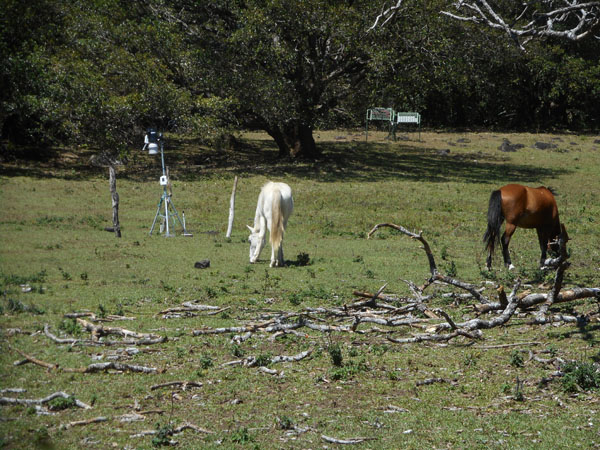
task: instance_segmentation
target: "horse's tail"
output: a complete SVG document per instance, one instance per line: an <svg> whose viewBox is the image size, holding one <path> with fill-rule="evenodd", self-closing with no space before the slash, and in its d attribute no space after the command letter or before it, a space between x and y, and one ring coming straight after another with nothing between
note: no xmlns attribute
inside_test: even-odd
<svg viewBox="0 0 600 450"><path fill-rule="evenodd" d="M272 212L270 236L270 243L273 249L275 255L277 255L283 238L284 230L284 224L281 200L282 200L282 194L278 189L273 192Z"/></svg>
<svg viewBox="0 0 600 450"><path fill-rule="evenodd" d="M500 190L494 190L491 195L489 202L487 224L487 229L483 237L483 241L486 245L486 248L491 255L494 251L495 245L500 242L500 228L504 220L504 217L502 213L502 199Z"/></svg>

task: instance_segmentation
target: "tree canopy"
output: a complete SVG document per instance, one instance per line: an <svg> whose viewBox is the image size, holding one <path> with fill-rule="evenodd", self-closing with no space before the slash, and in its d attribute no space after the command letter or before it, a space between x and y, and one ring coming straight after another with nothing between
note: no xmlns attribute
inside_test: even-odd
<svg viewBox="0 0 600 450"><path fill-rule="evenodd" d="M208 141L227 131L242 129L261 129L272 135L282 157L318 157L320 153L312 136L316 128L361 126L366 109L375 105L422 112L426 126L547 129L566 128L577 130L598 129L600 118L600 41L592 37L598 25L590 14L585 15L592 38L564 39L555 33L546 33L543 40L527 41L527 52L506 38L506 30L497 31L474 20L458 20L440 12L449 10L447 0L415 0L400 2L385 26L372 26L382 12L375 2L364 0L239 0L203 2L192 0L31 0L27 2L4 0L0 13L0 50L4 63L0 69L0 128L2 141L20 144L59 143L96 145L122 151L138 143L145 127L154 126L163 130L194 134ZM553 21L553 32L575 27L582 16L576 9L562 26ZM504 13L518 13L509 1L495 4ZM534 38L541 28L524 36ZM556 17L546 9L543 17ZM460 2L465 8L476 3Z"/></svg>

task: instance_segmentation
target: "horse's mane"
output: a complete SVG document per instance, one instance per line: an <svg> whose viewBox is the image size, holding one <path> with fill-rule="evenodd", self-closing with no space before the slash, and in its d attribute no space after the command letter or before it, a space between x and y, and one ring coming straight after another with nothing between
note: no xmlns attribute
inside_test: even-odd
<svg viewBox="0 0 600 450"><path fill-rule="evenodd" d="M546 189L550 191L554 196L558 196L559 195L558 191L554 188L549 186L546 186Z"/></svg>

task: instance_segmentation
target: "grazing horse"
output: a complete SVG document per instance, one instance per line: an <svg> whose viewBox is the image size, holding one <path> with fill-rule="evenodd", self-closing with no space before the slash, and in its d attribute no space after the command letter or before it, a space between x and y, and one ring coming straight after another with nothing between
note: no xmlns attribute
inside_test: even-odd
<svg viewBox="0 0 600 450"><path fill-rule="evenodd" d="M282 242L284 233L288 219L293 210L293 201L291 189L286 183L269 182L263 186L259 195L253 227L248 226L251 233L249 237L250 247L250 263L256 262L265 244L265 240L267 229L270 231L270 242L272 250L270 267L284 266L284 262Z"/></svg>
<svg viewBox="0 0 600 450"><path fill-rule="evenodd" d="M526 228L536 228L541 252L540 267L544 265L547 249L558 251L556 240L563 229L566 241L569 237L563 227L561 228L557 206L553 193L549 188L543 187L533 188L517 184L508 184L492 192L489 201L487 229L483 237L488 253L486 263L489 271L491 267L491 263L495 245L500 242L502 247L504 262L510 271L514 268L510 256L508 248L511 237L517 227ZM500 229L503 221L506 221L505 230L500 238Z"/></svg>

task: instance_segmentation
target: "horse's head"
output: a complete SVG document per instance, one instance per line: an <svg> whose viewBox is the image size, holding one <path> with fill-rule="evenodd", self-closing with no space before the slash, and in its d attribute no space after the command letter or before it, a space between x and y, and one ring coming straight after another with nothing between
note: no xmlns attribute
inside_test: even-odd
<svg viewBox="0 0 600 450"><path fill-rule="evenodd" d="M570 239L566 230L565 224L560 224L560 231L556 233L548 243L548 250L556 254L558 254L560 250L560 244L562 240L566 244Z"/></svg>
<svg viewBox="0 0 600 450"><path fill-rule="evenodd" d="M250 231L250 234L248 240L250 244L250 248L249 255L250 263L255 263L258 259L260 253L265 245L265 235L260 236L259 231L249 226L247 226Z"/></svg>

